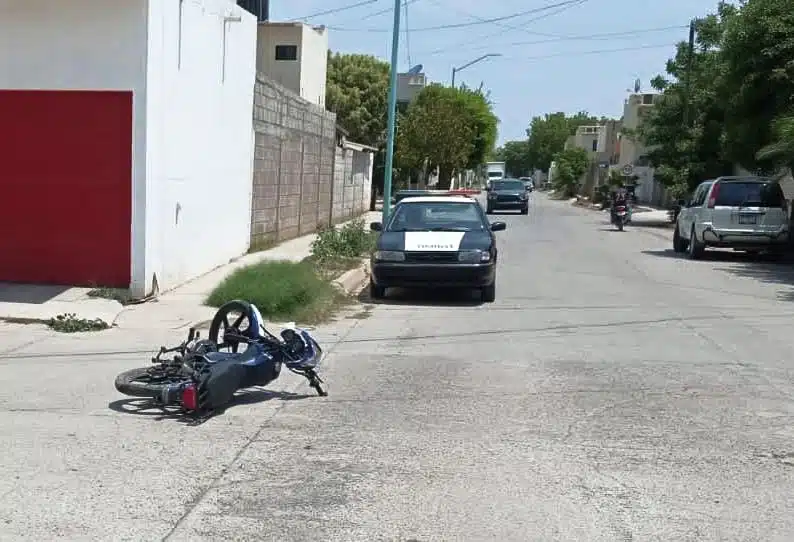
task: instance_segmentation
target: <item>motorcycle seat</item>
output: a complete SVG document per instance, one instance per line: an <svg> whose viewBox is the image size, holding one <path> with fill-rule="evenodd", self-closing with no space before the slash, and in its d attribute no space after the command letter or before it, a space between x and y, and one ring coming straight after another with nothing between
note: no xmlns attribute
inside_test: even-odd
<svg viewBox="0 0 794 542"><path fill-rule="evenodd" d="M245 351L236 353L228 352L210 352L204 355L205 359L212 363L224 362L229 363L246 363L255 360L260 354L257 348L253 347L249 347Z"/></svg>

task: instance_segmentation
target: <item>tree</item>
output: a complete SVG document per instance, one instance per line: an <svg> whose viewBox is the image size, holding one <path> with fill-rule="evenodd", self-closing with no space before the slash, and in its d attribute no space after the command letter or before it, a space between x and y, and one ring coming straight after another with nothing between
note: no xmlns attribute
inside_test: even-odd
<svg viewBox="0 0 794 542"><path fill-rule="evenodd" d="M528 162L546 173L555 155L563 151L567 138L574 134L579 126L591 124L598 124L599 120L589 115L585 112L580 112L568 118L564 112L548 113L543 117L534 117L531 121L530 126L527 130Z"/></svg>
<svg viewBox="0 0 794 542"><path fill-rule="evenodd" d="M664 93L639 128L639 136L649 148L649 159L656 169L656 179L679 192L689 190L705 179L732 173L733 165L725 148L726 97L723 84L724 62L720 48L722 36L729 20L735 16L736 8L722 3L717 12L695 22L697 39L690 64L687 42L678 43L675 57L667 60L666 75L653 78L652 87Z"/></svg>
<svg viewBox="0 0 794 542"><path fill-rule="evenodd" d="M481 87L475 90L463 86L458 89L465 106L464 114L474 131L473 147L466 164L466 169L474 169L483 164L494 149L497 137L498 120L493 111L492 104L487 94Z"/></svg>
<svg viewBox="0 0 794 542"><path fill-rule="evenodd" d="M326 108L336 113L338 124L348 132L351 140L379 148L385 145L388 107L387 103L390 65L373 56L358 54L333 54L329 51L328 60L326 94Z"/></svg>
<svg viewBox="0 0 794 542"><path fill-rule="evenodd" d="M434 84L426 87L420 92L404 114L399 117L395 154L396 162L400 168L425 169L439 168L439 183L441 188L448 188L454 171L480 166L493 149L496 137L497 122L486 94L480 89L455 88Z"/></svg>
<svg viewBox="0 0 794 542"><path fill-rule="evenodd" d="M583 148L575 147L559 152L553 157L556 164L556 174L554 179L555 189L562 191L565 195L570 197L576 195L580 180L589 167L590 161L587 152Z"/></svg>
<svg viewBox="0 0 794 542"><path fill-rule="evenodd" d="M530 159L529 140L520 140L518 141L509 141L495 151L493 155L495 161L504 161L507 172L512 176L517 177L530 174L534 168L534 164L532 164Z"/></svg>
<svg viewBox="0 0 794 542"><path fill-rule="evenodd" d="M439 167L439 183L441 188L448 188L454 170L464 168L475 151L476 123L466 114L469 112L464 95L459 89L433 84L424 88L408 108L407 112L400 120L397 135L396 153L398 162L402 165L417 167L424 163Z"/></svg>
<svg viewBox="0 0 794 542"><path fill-rule="evenodd" d="M726 148L732 159L748 169L769 169L779 165L771 154L756 152L760 149L773 143L776 137L787 133L791 135L784 120L776 120L794 113L794 13L790 0L746 0L733 18L727 21L722 39L722 55L724 62L724 95L728 100L728 109L726 117Z"/></svg>
<svg viewBox="0 0 794 542"><path fill-rule="evenodd" d="M774 122L772 128L773 141L759 150L757 157L758 161L772 166L774 170L786 169L794 171L794 117L782 117Z"/></svg>

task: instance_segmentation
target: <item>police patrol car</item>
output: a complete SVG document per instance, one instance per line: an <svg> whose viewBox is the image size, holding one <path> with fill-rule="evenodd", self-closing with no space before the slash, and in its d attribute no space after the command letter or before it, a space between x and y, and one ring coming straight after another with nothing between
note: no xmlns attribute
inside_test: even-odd
<svg viewBox="0 0 794 542"><path fill-rule="evenodd" d="M370 296L374 299L384 298L389 287L411 288L416 287L452 287L479 289L484 302L495 301L497 252L495 232L507 229L504 222L489 222L479 203L474 199L464 196L421 196L402 199L394 208L387 224L371 223L371 230L380 232L376 249L371 258Z"/></svg>

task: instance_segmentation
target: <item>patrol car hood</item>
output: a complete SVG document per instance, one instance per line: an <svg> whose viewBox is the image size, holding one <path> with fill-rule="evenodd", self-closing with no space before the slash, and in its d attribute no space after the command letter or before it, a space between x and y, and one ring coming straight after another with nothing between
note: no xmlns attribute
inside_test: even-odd
<svg viewBox="0 0 794 542"><path fill-rule="evenodd" d="M491 237L489 232L478 231L462 232L452 232L448 231L440 232L387 232L382 233L378 241L378 249L386 251L449 252L474 249L487 250L491 247Z"/></svg>

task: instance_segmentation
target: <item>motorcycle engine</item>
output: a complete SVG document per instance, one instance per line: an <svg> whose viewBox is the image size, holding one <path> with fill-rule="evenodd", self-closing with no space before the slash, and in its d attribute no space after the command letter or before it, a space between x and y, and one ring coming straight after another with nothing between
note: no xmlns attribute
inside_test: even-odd
<svg viewBox="0 0 794 542"><path fill-rule="evenodd" d="M202 356L208 353L217 351L217 346L214 341L206 339L196 340L192 345L189 345L186 354L190 356Z"/></svg>

